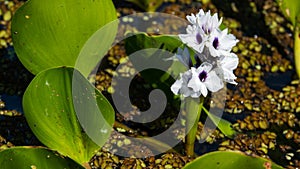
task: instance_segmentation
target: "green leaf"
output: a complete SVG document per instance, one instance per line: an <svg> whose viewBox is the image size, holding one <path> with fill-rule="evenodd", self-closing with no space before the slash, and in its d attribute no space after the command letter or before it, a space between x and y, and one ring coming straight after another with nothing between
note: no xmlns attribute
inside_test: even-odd
<svg viewBox="0 0 300 169"><path fill-rule="evenodd" d="M300 22L298 22L295 28L294 33L294 56L295 68L299 78L300 78Z"/></svg>
<svg viewBox="0 0 300 169"><path fill-rule="evenodd" d="M112 37L115 37L119 22L119 20L115 20L111 22L102 27L93 34L84 45L81 50L78 57L77 58L76 63L74 68L78 70L86 77L88 77L92 70L94 70L97 63L98 63L104 58L106 53L107 53L109 48L111 47L111 43Z"/></svg>
<svg viewBox="0 0 300 169"><path fill-rule="evenodd" d="M282 169L284 168L266 159L260 157L256 157L248 156L240 152L224 151L217 151L215 152L208 153L202 156L187 164L183 169L193 169L197 168L214 169L233 169L237 168L246 169Z"/></svg>
<svg viewBox="0 0 300 169"><path fill-rule="evenodd" d="M48 149L39 147L40 148L28 147L13 147L15 148L11 148L0 151L0 160L1 168L4 169L35 169L33 168L40 169L84 169L83 167L75 162L68 158L65 158L54 152Z"/></svg>
<svg viewBox="0 0 300 169"><path fill-rule="evenodd" d="M157 82L161 80L165 73L170 68L173 63L173 60L165 60L173 56L179 46L183 44L177 36L165 35L153 36L149 36L144 33L140 33L126 38L125 45L126 52L129 58L133 65L138 71L145 70L144 68L154 69L158 68L163 71L146 71L140 73L148 82Z"/></svg>
<svg viewBox="0 0 300 169"><path fill-rule="evenodd" d="M207 115L218 128L220 131L228 137L231 138L236 134L236 131L232 128L232 124L228 121L217 116L211 113L204 107L203 108L204 111Z"/></svg>
<svg viewBox="0 0 300 169"><path fill-rule="evenodd" d="M115 9L111 0L42 0L29 0L15 12L12 22L12 36L15 50L20 60L27 69L34 74L36 74L43 70L54 67L63 66L74 66L81 49L85 43L91 36L95 32L103 26L117 18ZM112 26L105 39L106 40L99 44L99 48L106 49L102 51L108 51L114 39L117 28ZM97 60L90 64L88 69L91 70L96 66ZM91 63L90 58L85 59Z"/></svg>
<svg viewBox="0 0 300 169"><path fill-rule="evenodd" d="M161 48L173 52L171 51L176 52L177 48L183 44L180 39L176 36L172 35L156 35L150 36L145 33L140 33L133 35L128 35L131 37L126 38L126 43L125 47L126 49L126 53L129 55L137 51L138 51L149 48L154 48L158 49Z"/></svg>
<svg viewBox="0 0 300 169"><path fill-rule="evenodd" d="M277 0L278 3L280 8L285 16L287 18L291 21L294 27L294 46L295 68L299 78L300 76L300 30L300 1L298 0Z"/></svg>
<svg viewBox="0 0 300 169"><path fill-rule="evenodd" d="M99 148L105 143L109 136L114 122L114 111L111 105L101 93L93 86L77 71L72 68L62 67L60 68L54 68L39 73L32 81L26 90L23 97L23 106L25 116L30 127L39 140L51 149L56 150L60 153L71 158L81 164L90 160L90 159Z"/></svg>
<svg viewBox="0 0 300 169"><path fill-rule="evenodd" d="M171 84L174 82L174 78L170 75L173 75L173 71L182 70L183 64L176 64L171 60L165 60L173 56L179 46L184 45L181 41L177 36L169 35L150 36L144 33L140 33L128 37L125 42L125 46L126 52L129 58L133 65L141 75L146 81L148 83L152 85L152 87L160 89L164 91L169 100L173 98L173 94L170 89Z"/></svg>
<svg viewBox="0 0 300 169"><path fill-rule="evenodd" d="M300 1L298 0L277 0L278 3L280 8L285 16L294 24L292 25L296 25L296 22L299 22L300 18Z"/></svg>

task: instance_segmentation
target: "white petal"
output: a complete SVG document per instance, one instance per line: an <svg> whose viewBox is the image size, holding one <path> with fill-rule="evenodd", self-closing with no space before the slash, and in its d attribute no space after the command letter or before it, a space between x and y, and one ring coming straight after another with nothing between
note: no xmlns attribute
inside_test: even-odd
<svg viewBox="0 0 300 169"><path fill-rule="evenodd" d="M233 47L236 45L237 41L234 35L230 34L225 36L221 39L220 45L223 50L225 50L230 51L232 48Z"/></svg>
<svg viewBox="0 0 300 169"><path fill-rule="evenodd" d="M228 34L228 28L226 28L222 30L221 33L223 36L227 34Z"/></svg>
<svg viewBox="0 0 300 169"><path fill-rule="evenodd" d="M180 79L176 81L175 82L171 87L171 91L175 94L181 94L185 97L188 97L194 95L192 96L198 95L192 90L194 89L189 88L187 85L188 82L192 75L191 71L189 70L187 71L182 74L180 74Z"/></svg>
<svg viewBox="0 0 300 169"><path fill-rule="evenodd" d="M216 12L211 18L211 19L210 23L211 21L210 25L212 26L210 26L211 28L212 29L218 28L220 23L219 22L218 15ZM210 30L212 31L214 30Z"/></svg>
<svg viewBox="0 0 300 169"><path fill-rule="evenodd" d="M227 79L236 79L236 77L233 72L234 71L230 70L225 69L223 70L224 72L224 77L225 81Z"/></svg>
<svg viewBox="0 0 300 169"><path fill-rule="evenodd" d="M239 84L232 79L228 80L224 80L227 82L235 85Z"/></svg>
<svg viewBox="0 0 300 169"><path fill-rule="evenodd" d="M184 74L182 74L183 83L187 84L190 79L191 79L192 75L191 70L187 70L189 71L184 72Z"/></svg>
<svg viewBox="0 0 300 169"><path fill-rule="evenodd" d="M221 24L223 20L222 16L220 19L217 27L219 27Z"/></svg>
<svg viewBox="0 0 300 169"><path fill-rule="evenodd" d="M224 57L220 62L220 66L222 70L223 74L223 77L226 82L234 84L238 84L234 81L236 78L236 77L233 72L233 70L237 68L238 64L238 58L234 53L230 53L230 55L228 56L224 56Z"/></svg>
<svg viewBox="0 0 300 169"><path fill-rule="evenodd" d="M192 13L189 17L189 15L187 16L186 17L188 21L192 24L196 24L196 20L197 20L196 16L193 14Z"/></svg>
<svg viewBox="0 0 300 169"><path fill-rule="evenodd" d="M222 81L217 75L215 72L216 71L212 71L210 72L209 72L208 76L204 83L205 83L205 84L209 91L210 90L211 92L215 92L219 90L224 87L224 85Z"/></svg>
<svg viewBox="0 0 300 169"><path fill-rule="evenodd" d="M206 97L208 93L207 86L206 88L205 84L201 83L200 86L201 90L200 88L201 94L205 97Z"/></svg>
<svg viewBox="0 0 300 169"><path fill-rule="evenodd" d="M184 97L188 97L194 94L194 93L191 89L186 86L183 86L180 91L180 92Z"/></svg>
<svg viewBox="0 0 300 169"><path fill-rule="evenodd" d="M214 57L218 57L220 55L218 51L218 50L215 49L212 44L210 44L207 46L209 49L210 54Z"/></svg>
<svg viewBox="0 0 300 169"><path fill-rule="evenodd" d="M223 60L222 59L221 64L223 69L232 70L236 69L238 65L239 61L238 57L236 56L225 56Z"/></svg>
<svg viewBox="0 0 300 169"><path fill-rule="evenodd" d="M205 15L205 13L203 9L200 9L198 14L196 15L199 16Z"/></svg>
<svg viewBox="0 0 300 169"><path fill-rule="evenodd" d="M179 94L179 90L181 89L183 81L181 80L183 79L178 79L180 80L176 80L171 87L171 91L175 94L177 94L175 95Z"/></svg>
<svg viewBox="0 0 300 169"><path fill-rule="evenodd" d="M194 42L195 40L194 41L195 37L191 36L191 34L180 34L178 35L182 42L186 44L191 43L189 42Z"/></svg>
<svg viewBox="0 0 300 169"><path fill-rule="evenodd" d="M199 73L201 73L203 70L206 71L207 74L212 68L212 64L211 64L207 62L204 62L197 68L196 73L197 71L197 75L198 77Z"/></svg>
<svg viewBox="0 0 300 169"><path fill-rule="evenodd" d="M207 38L203 37L202 39L203 39L202 43L199 44L196 38L196 34L179 34L179 37L183 43L187 44L187 45L195 50L200 53L204 52L203 51L204 45L204 40Z"/></svg>
<svg viewBox="0 0 300 169"><path fill-rule="evenodd" d="M192 88L194 92L196 92L200 91L201 87L201 83L202 83L199 78L198 76L198 72L197 74L195 70L193 71L192 72L192 77L189 81L187 86L190 88Z"/></svg>

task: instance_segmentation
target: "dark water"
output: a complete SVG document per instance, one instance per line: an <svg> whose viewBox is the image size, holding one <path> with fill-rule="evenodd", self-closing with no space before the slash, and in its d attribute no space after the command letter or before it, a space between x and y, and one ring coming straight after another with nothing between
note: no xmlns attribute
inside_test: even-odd
<svg viewBox="0 0 300 169"><path fill-rule="evenodd" d="M281 73L265 73L264 80L266 83L266 85L272 89L279 91L281 91L282 88L288 85L289 85L292 80L294 75L295 75L295 71L289 70L288 71Z"/></svg>
<svg viewBox="0 0 300 169"><path fill-rule="evenodd" d="M21 113L23 113L22 103L22 99L21 96L16 95L0 94L0 96L1 100L5 102L5 109L10 110L15 110Z"/></svg>

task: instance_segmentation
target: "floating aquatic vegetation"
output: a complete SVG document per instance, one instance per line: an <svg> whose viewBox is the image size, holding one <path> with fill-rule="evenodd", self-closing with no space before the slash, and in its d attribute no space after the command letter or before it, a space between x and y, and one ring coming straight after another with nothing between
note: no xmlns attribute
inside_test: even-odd
<svg viewBox="0 0 300 169"><path fill-rule="evenodd" d="M126 0L128 1L135 4L136 5L142 9L147 12L155 12L157 8L159 8L162 4L165 1L161 0Z"/></svg>

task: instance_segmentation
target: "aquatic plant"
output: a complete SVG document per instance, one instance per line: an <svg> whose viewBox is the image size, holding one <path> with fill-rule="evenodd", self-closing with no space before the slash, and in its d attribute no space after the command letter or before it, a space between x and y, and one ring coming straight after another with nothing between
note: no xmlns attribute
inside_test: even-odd
<svg viewBox="0 0 300 169"><path fill-rule="evenodd" d="M238 42L233 35L228 33L227 29L222 30L218 29L221 23L216 14L211 16L210 12L205 13L202 9L198 14L189 16L187 18L191 24L187 28L187 34L182 34L170 36L169 35L151 36L144 34L137 34L126 39L126 50L127 54L135 66L135 59L129 55L142 49L153 48L157 48L173 52L175 52L174 56L167 57L166 55L144 55L140 62L143 63L149 63L149 60L158 60L156 64L162 64L160 60L166 60L163 64L169 68L170 72L162 72L159 74L153 71L141 73L142 77L150 83L155 83L156 87L164 91L168 98L174 97L174 94L183 96L187 113L186 118L186 133L188 133L185 140L186 148L186 154L190 156L194 156L194 145L198 123L202 109L219 129L228 137L233 137L235 132L231 126L231 123L209 112L203 105L205 98L208 94L208 91L213 92L219 91L224 85L223 81L236 84L233 70L237 67L238 59L236 55L229 50ZM180 77L175 82L170 75L172 73ZM176 64L178 59L182 64Z"/></svg>
<svg viewBox="0 0 300 169"><path fill-rule="evenodd" d="M17 10L13 18L12 25L13 39L14 47L18 57L24 66L31 72L36 75L27 88L23 97L23 104L24 114L29 125L36 137L51 150L40 148L17 148L1 151L0 156L5 157L0 159L6 161L4 168L62 168L66 167L71 168L83 168L79 165L89 168L87 163L96 152L103 145L110 135L112 126L114 122L114 111L111 105L101 93L93 86L90 83L82 73L90 71L94 68L96 63L87 65L84 69L74 69L75 63L83 45L93 33L112 20L116 19L116 12L111 0L80 1L66 0L46 0L42 2L38 0L30 0ZM111 34L107 34L106 40L101 47L108 49L114 39L116 31L111 27ZM59 155L67 156L76 162L70 162L70 159L62 159ZM88 124L78 120L80 115L84 117ZM88 136L90 132L94 133L94 139ZM59 162L54 164L48 164L55 161ZM86 56L89 61L93 61ZM88 100L93 97L93 101ZM59 154L51 151L57 151Z"/></svg>
<svg viewBox="0 0 300 169"><path fill-rule="evenodd" d="M76 1L70 0L45 0L41 2L37 0L29 0L15 14L12 25L13 39L18 57L27 69L36 75L26 90L23 99L24 114L31 129L38 139L49 148L39 147L16 147L0 151L0 161L3 168L90 168L88 162L95 153L107 140L110 135L114 121L115 113L111 105L101 93L86 79L90 71L96 66L98 59L92 51L81 60L83 67L74 67L83 46L94 32L116 18L116 13L111 0ZM187 29L187 33L176 36L163 35L159 36L149 36L143 33L137 34L126 39L126 51L130 54L142 49L151 48L162 49L176 53L171 58L157 52L147 54L139 61L144 62L162 57L165 62L154 62L177 72L178 80L172 79L167 72L156 72L153 77L153 71L141 72L142 77L161 89L167 92L167 97L172 98L175 104L180 99L184 99L187 112L186 127L186 153L189 157L194 155L194 145L199 118L203 110L215 125L228 137L232 137L235 133L229 122L209 112L204 106L205 98L224 87L224 82L236 84L233 72L238 63L237 56L230 50L237 42L234 36L228 33L227 29L219 30L220 22L216 14L211 16L209 12L205 13L201 9L198 14L187 17L191 25ZM265 160L247 157L227 152L216 152L199 158L186 167L205 166L213 161L216 165L227 163L226 158L243 159L240 164L244 164L248 160L255 163L268 165L272 163ZM116 34L115 23L108 28L104 28L106 33L105 40L95 45L106 51L110 46ZM150 140L155 146L160 145L154 140ZM225 157L216 162L214 159ZM133 61L136 67L139 63ZM181 64L176 64L178 58ZM103 52L96 55L104 55Z"/></svg>
<svg viewBox="0 0 300 169"><path fill-rule="evenodd" d="M277 0L278 3L281 10L287 19L288 18L292 23L294 28L293 27L294 35L294 52L295 68L298 75L300 78L300 1L296 0Z"/></svg>
<svg viewBox="0 0 300 169"><path fill-rule="evenodd" d="M186 165L183 169L194 169L203 166L208 169L214 169L218 168L227 169L237 168L250 169L283 169L282 167L266 159L259 157L248 156L240 152L232 151L217 151L215 152L211 152L197 158L191 162Z"/></svg>
<svg viewBox="0 0 300 169"><path fill-rule="evenodd" d="M190 97L187 102L189 108L187 114L187 126L192 124L191 131L188 131L186 143L186 151L187 155L194 156L194 144L197 127L197 123L199 120L202 109L206 112L208 112L203 106L204 98L208 95L208 91L212 92L216 92L224 87L223 81L229 83L238 84L234 81L237 77L233 74L233 70L238 66L238 58L235 54L231 52L232 47L235 46L238 41L232 34L228 34L228 29L221 30L220 27L222 19L219 20L217 14L211 15L209 11L205 13L202 9L195 15L186 16L191 25L186 28L187 34L180 34L179 37L183 43L190 47L194 50L194 54L190 55L188 49L184 48L182 53L179 49L179 54L176 54L176 59L178 58L184 65L188 66L188 71L180 74L180 78L171 86L171 89L174 94L180 94L185 97ZM233 129L230 134L226 136L233 136L234 132ZM197 115L195 120L193 119L195 112ZM200 101L195 99L200 98Z"/></svg>
<svg viewBox="0 0 300 169"><path fill-rule="evenodd" d="M222 133L228 137L232 137L237 133L232 127L231 123L212 113L204 106L205 99L210 97L209 93L218 90L223 87L224 81L235 85L235 76L232 71L237 67L238 61L238 57L229 50L238 42L233 35L228 34L227 30L218 30L219 22L215 14L213 17L214 23L209 25L215 25L218 32L211 35L207 34L209 29L212 30L211 27L199 26L200 30L196 30L197 26L188 26L188 35L154 35L150 36L143 33L136 34L127 38L125 45L127 54L134 65L138 65L142 63L149 63L164 64L158 67L168 66L168 72L160 71L144 71L140 73L143 78L155 88L163 90L172 104L179 104L175 101L179 98L184 100L186 116L185 126L187 135L184 141L186 155L191 156L195 156L194 151L194 146L199 119L202 111L206 114ZM185 169L202 167L211 168L239 168L243 167L254 168L283 168L269 160L258 157L254 157L248 156L240 152L230 152L217 151L205 154L197 158L186 165ZM144 49L150 49L152 48L161 49L173 52L173 56L169 57L165 55L144 54L132 56L132 54ZM188 17L193 24L204 20L199 20L193 15ZM207 17L206 21L212 19L209 13L200 12ZM225 42L226 47L218 48L213 46L221 45ZM219 35L221 35L220 44L217 44L215 39L219 40ZM172 79L171 73L176 75L178 79ZM213 78L206 82L206 80L210 74ZM202 32L202 27L207 29ZM200 38L199 31L203 34ZM211 55L210 50L212 51L213 55ZM141 57L138 59L133 57ZM183 41L180 36L184 38ZM217 84L214 82L220 82Z"/></svg>
<svg viewBox="0 0 300 169"><path fill-rule="evenodd" d="M3 150L0 153L0 158L1 168L6 169L11 169L16 168L20 169L27 168L36 169L40 168L47 169L61 168L70 169L85 169L82 166L70 159L65 157L63 157L57 153L53 151L43 147L34 147L18 146L20 147L15 147Z"/></svg>
<svg viewBox="0 0 300 169"><path fill-rule="evenodd" d="M48 0L42 3L35 0L30 0L17 10L12 20L12 35L15 52L22 63L31 73L36 74L44 70L55 67L64 66L69 66L74 67L80 53L81 49L87 40L99 29L108 23L116 19L116 11L111 0L98 1L87 1L81 0L75 2L71 0L55 1L50 1ZM114 39L118 27L111 26L105 37L106 40L99 44L106 52L109 48ZM85 75L91 71L96 65L98 61L87 55L85 60L80 60L87 66L84 68L76 68Z"/></svg>

